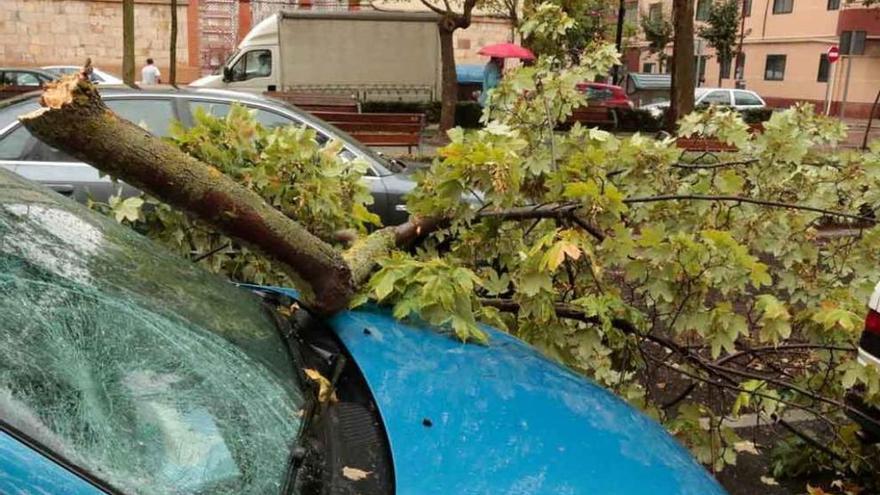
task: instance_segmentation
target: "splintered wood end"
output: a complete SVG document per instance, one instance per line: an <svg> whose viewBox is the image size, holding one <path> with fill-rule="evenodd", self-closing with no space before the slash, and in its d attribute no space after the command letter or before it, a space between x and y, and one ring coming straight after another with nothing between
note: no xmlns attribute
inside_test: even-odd
<svg viewBox="0 0 880 495"><path fill-rule="evenodd" d="M73 94L82 78L81 74L70 74L61 78L60 80L47 83L43 93L40 99L41 106L51 109L57 109L73 101Z"/></svg>

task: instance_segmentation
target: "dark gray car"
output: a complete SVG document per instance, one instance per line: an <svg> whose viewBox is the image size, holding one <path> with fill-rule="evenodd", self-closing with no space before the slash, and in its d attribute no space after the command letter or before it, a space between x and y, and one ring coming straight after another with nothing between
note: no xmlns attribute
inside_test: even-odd
<svg viewBox="0 0 880 495"><path fill-rule="evenodd" d="M339 156L345 160L361 159L370 165L365 179L375 199L370 209L379 215L384 225L394 225L405 221L407 217L403 196L416 185L407 175L401 164L373 152L339 129L288 104L275 99L228 91L159 89L144 90L102 87L100 91L105 102L114 112L160 136L167 136L171 122L177 120L186 126L192 126L194 109L200 107L216 116L224 116L228 111L232 103L241 103L254 110L256 119L265 126L304 125L316 130L320 142L335 138L345 144ZM0 107L0 166L27 178L44 184L59 192L84 202L90 197L104 202L117 189L108 177L102 177L98 170L71 157L34 138L17 120L18 116L38 108L38 93L21 96ZM123 196L133 195L139 192L133 188L124 185Z"/></svg>

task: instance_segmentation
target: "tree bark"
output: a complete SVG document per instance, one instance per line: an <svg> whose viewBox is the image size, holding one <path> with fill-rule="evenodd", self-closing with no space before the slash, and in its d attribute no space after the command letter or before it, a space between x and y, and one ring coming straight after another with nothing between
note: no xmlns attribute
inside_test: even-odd
<svg viewBox="0 0 880 495"><path fill-rule="evenodd" d="M694 63L694 0L673 0L673 21L674 25L672 67L670 105L667 125L670 131L674 131L679 118L693 111L694 105L695 70Z"/></svg>
<svg viewBox="0 0 880 495"><path fill-rule="evenodd" d="M104 105L94 85L76 76L70 76L48 86L41 100L42 108L19 119L38 139L150 194L269 256L292 278L303 295L305 304L319 314L331 314L346 307L357 289L352 273L364 274L367 269L359 266L352 268L341 253L271 206L255 193L239 185L215 168L191 157L132 123L118 117ZM372 268L375 258L364 261Z"/></svg>
<svg viewBox="0 0 880 495"><path fill-rule="evenodd" d="M457 103L457 79L455 63L454 42L454 38L455 22L448 19L441 19L438 26L439 32L441 53L442 77L441 88L442 92L441 97L441 113L439 125L439 131L444 132L455 126L455 114Z"/></svg>
<svg viewBox="0 0 880 495"><path fill-rule="evenodd" d="M170 53L169 82L172 86L176 86L177 52L178 19L177 10L177 0L171 0L170 4L171 8L170 45Z"/></svg>
<svg viewBox="0 0 880 495"><path fill-rule="evenodd" d="M135 84L135 51L134 0L124 0L122 5L123 11L123 79L124 83L130 86Z"/></svg>
<svg viewBox="0 0 880 495"><path fill-rule="evenodd" d="M457 101L457 82L454 47L454 32L458 29L465 29L470 26L473 10L479 0L464 0L461 14L454 11L448 0L443 0L443 7L436 5L430 0L421 0L422 4L430 10L440 16L438 20L438 25L441 53L441 75L442 79L441 86L441 114L439 126L440 131L444 132L455 126L455 113Z"/></svg>

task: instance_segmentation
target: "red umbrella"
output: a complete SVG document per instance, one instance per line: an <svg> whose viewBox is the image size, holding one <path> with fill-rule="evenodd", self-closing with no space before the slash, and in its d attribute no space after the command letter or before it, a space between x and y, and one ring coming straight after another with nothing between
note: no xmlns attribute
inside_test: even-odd
<svg viewBox="0 0 880 495"><path fill-rule="evenodd" d="M535 59L535 55L528 49L513 43L502 43L485 46L477 52L482 55L497 58L517 58L525 60L531 60Z"/></svg>

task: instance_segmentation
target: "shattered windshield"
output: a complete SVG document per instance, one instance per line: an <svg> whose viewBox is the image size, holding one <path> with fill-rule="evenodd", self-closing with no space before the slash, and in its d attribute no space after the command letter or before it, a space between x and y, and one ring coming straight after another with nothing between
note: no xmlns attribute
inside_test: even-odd
<svg viewBox="0 0 880 495"><path fill-rule="evenodd" d="M303 399L293 362L277 331L271 314L263 309L257 297L167 253L138 234L61 197L0 170L0 419L68 460L123 492L145 494L188 493L208 494L281 493L291 448L300 430Z"/></svg>

